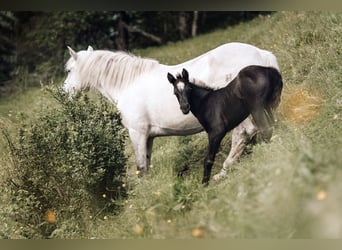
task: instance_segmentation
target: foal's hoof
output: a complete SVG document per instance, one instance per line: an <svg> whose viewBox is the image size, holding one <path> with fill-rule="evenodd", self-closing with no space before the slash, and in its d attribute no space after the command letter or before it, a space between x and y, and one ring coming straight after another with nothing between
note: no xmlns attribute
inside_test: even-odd
<svg viewBox="0 0 342 250"><path fill-rule="evenodd" d="M205 182L202 182L203 187L208 187L209 185L209 181Z"/></svg>
<svg viewBox="0 0 342 250"><path fill-rule="evenodd" d="M208 187L209 185L209 178L204 178L203 177L202 182L203 187Z"/></svg>
<svg viewBox="0 0 342 250"><path fill-rule="evenodd" d="M189 173L189 169L190 170L188 165L184 165L180 170L178 170L177 176L182 178L186 177L184 176Z"/></svg>

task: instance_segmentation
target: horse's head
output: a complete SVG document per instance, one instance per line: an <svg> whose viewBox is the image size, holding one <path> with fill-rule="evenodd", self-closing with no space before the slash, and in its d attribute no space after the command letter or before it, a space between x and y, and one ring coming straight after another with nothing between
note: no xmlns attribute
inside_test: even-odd
<svg viewBox="0 0 342 250"><path fill-rule="evenodd" d="M93 48L89 45L87 51L84 51L76 52L71 48L68 45L68 49L71 57L70 58L66 64L66 71L68 75L67 76L64 82L63 89L67 92L72 94L76 91L83 90L88 90L89 87L82 81L80 74L80 60L82 60L84 56L85 56L93 51Z"/></svg>
<svg viewBox="0 0 342 250"><path fill-rule="evenodd" d="M191 89L192 89L189 82L189 75L187 71L188 70L183 69L182 74L178 74L175 78L172 74L168 73L167 76L169 82L173 85L174 89L174 93L177 98L180 105L180 108L184 114L188 114L190 111L190 107L189 98L191 93Z"/></svg>

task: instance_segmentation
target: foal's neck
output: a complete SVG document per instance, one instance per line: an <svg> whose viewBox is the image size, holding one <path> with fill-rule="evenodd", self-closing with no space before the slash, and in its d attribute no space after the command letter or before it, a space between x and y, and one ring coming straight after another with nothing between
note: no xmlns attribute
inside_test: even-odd
<svg viewBox="0 0 342 250"><path fill-rule="evenodd" d="M214 91L213 89L205 88L206 87L201 87L197 85L190 83L189 83L191 88L192 88L190 96L188 99L189 99L190 108L194 115L196 116L196 109L197 111L203 101L204 98L206 98L206 96Z"/></svg>
<svg viewBox="0 0 342 250"><path fill-rule="evenodd" d="M219 95L224 98L226 101L226 103L232 103L236 102L236 99L240 99L242 98L238 88L239 82L235 79L232 81L226 86L220 89L215 90L209 88L203 87L189 83L192 89L190 96L188 97L191 111L196 117L198 111L201 110L201 106L205 101L206 98L211 98L212 94L218 92L223 93Z"/></svg>
<svg viewBox="0 0 342 250"><path fill-rule="evenodd" d="M203 87L190 83L189 84L192 89L191 94L191 96L195 99L199 101L206 97L208 94L214 91L213 89L208 89L210 88Z"/></svg>

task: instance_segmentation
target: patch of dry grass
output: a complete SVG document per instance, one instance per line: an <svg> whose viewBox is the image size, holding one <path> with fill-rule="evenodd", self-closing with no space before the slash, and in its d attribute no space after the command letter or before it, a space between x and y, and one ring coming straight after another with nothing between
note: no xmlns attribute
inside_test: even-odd
<svg viewBox="0 0 342 250"><path fill-rule="evenodd" d="M311 92L301 85L288 85L284 90L281 103L279 108L284 117L285 120L292 122L296 124L305 124L305 123L313 120L318 117L321 111L322 104L323 100L319 92Z"/></svg>

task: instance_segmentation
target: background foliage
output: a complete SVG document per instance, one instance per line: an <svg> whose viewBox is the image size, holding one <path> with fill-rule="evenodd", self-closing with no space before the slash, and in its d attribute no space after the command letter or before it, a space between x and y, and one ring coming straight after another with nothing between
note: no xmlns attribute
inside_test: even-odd
<svg viewBox="0 0 342 250"><path fill-rule="evenodd" d="M0 11L0 34L1 32L0 41L0 86L5 84L5 81L11 78L14 67L15 39L15 15L11 12L4 12Z"/></svg>
<svg viewBox="0 0 342 250"><path fill-rule="evenodd" d="M29 85L36 85L40 82L48 83L53 78L57 78L63 74L64 70L63 64L69 56L65 46L70 46L76 50L86 49L89 44L96 49L129 49L142 48L159 45L191 37L191 28L194 23L194 12L146 12L128 11L124 12L104 11L30 12L25 11L21 12L0 11L0 29L1 33L0 44L0 60L1 64L0 73L0 84L7 87L11 87L11 78L16 78L22 83L18 88L25 88ZM248 20L260 14L259 12L199 12L196 24L196 34L201 34L212 30L239 22ZM0 94L7 95L6 88L0 88ZM151 36L159 38L161 42L157 43ZM180 29L180 19L185 21ZM121 32L123 21L126 25Z"/></svg>

